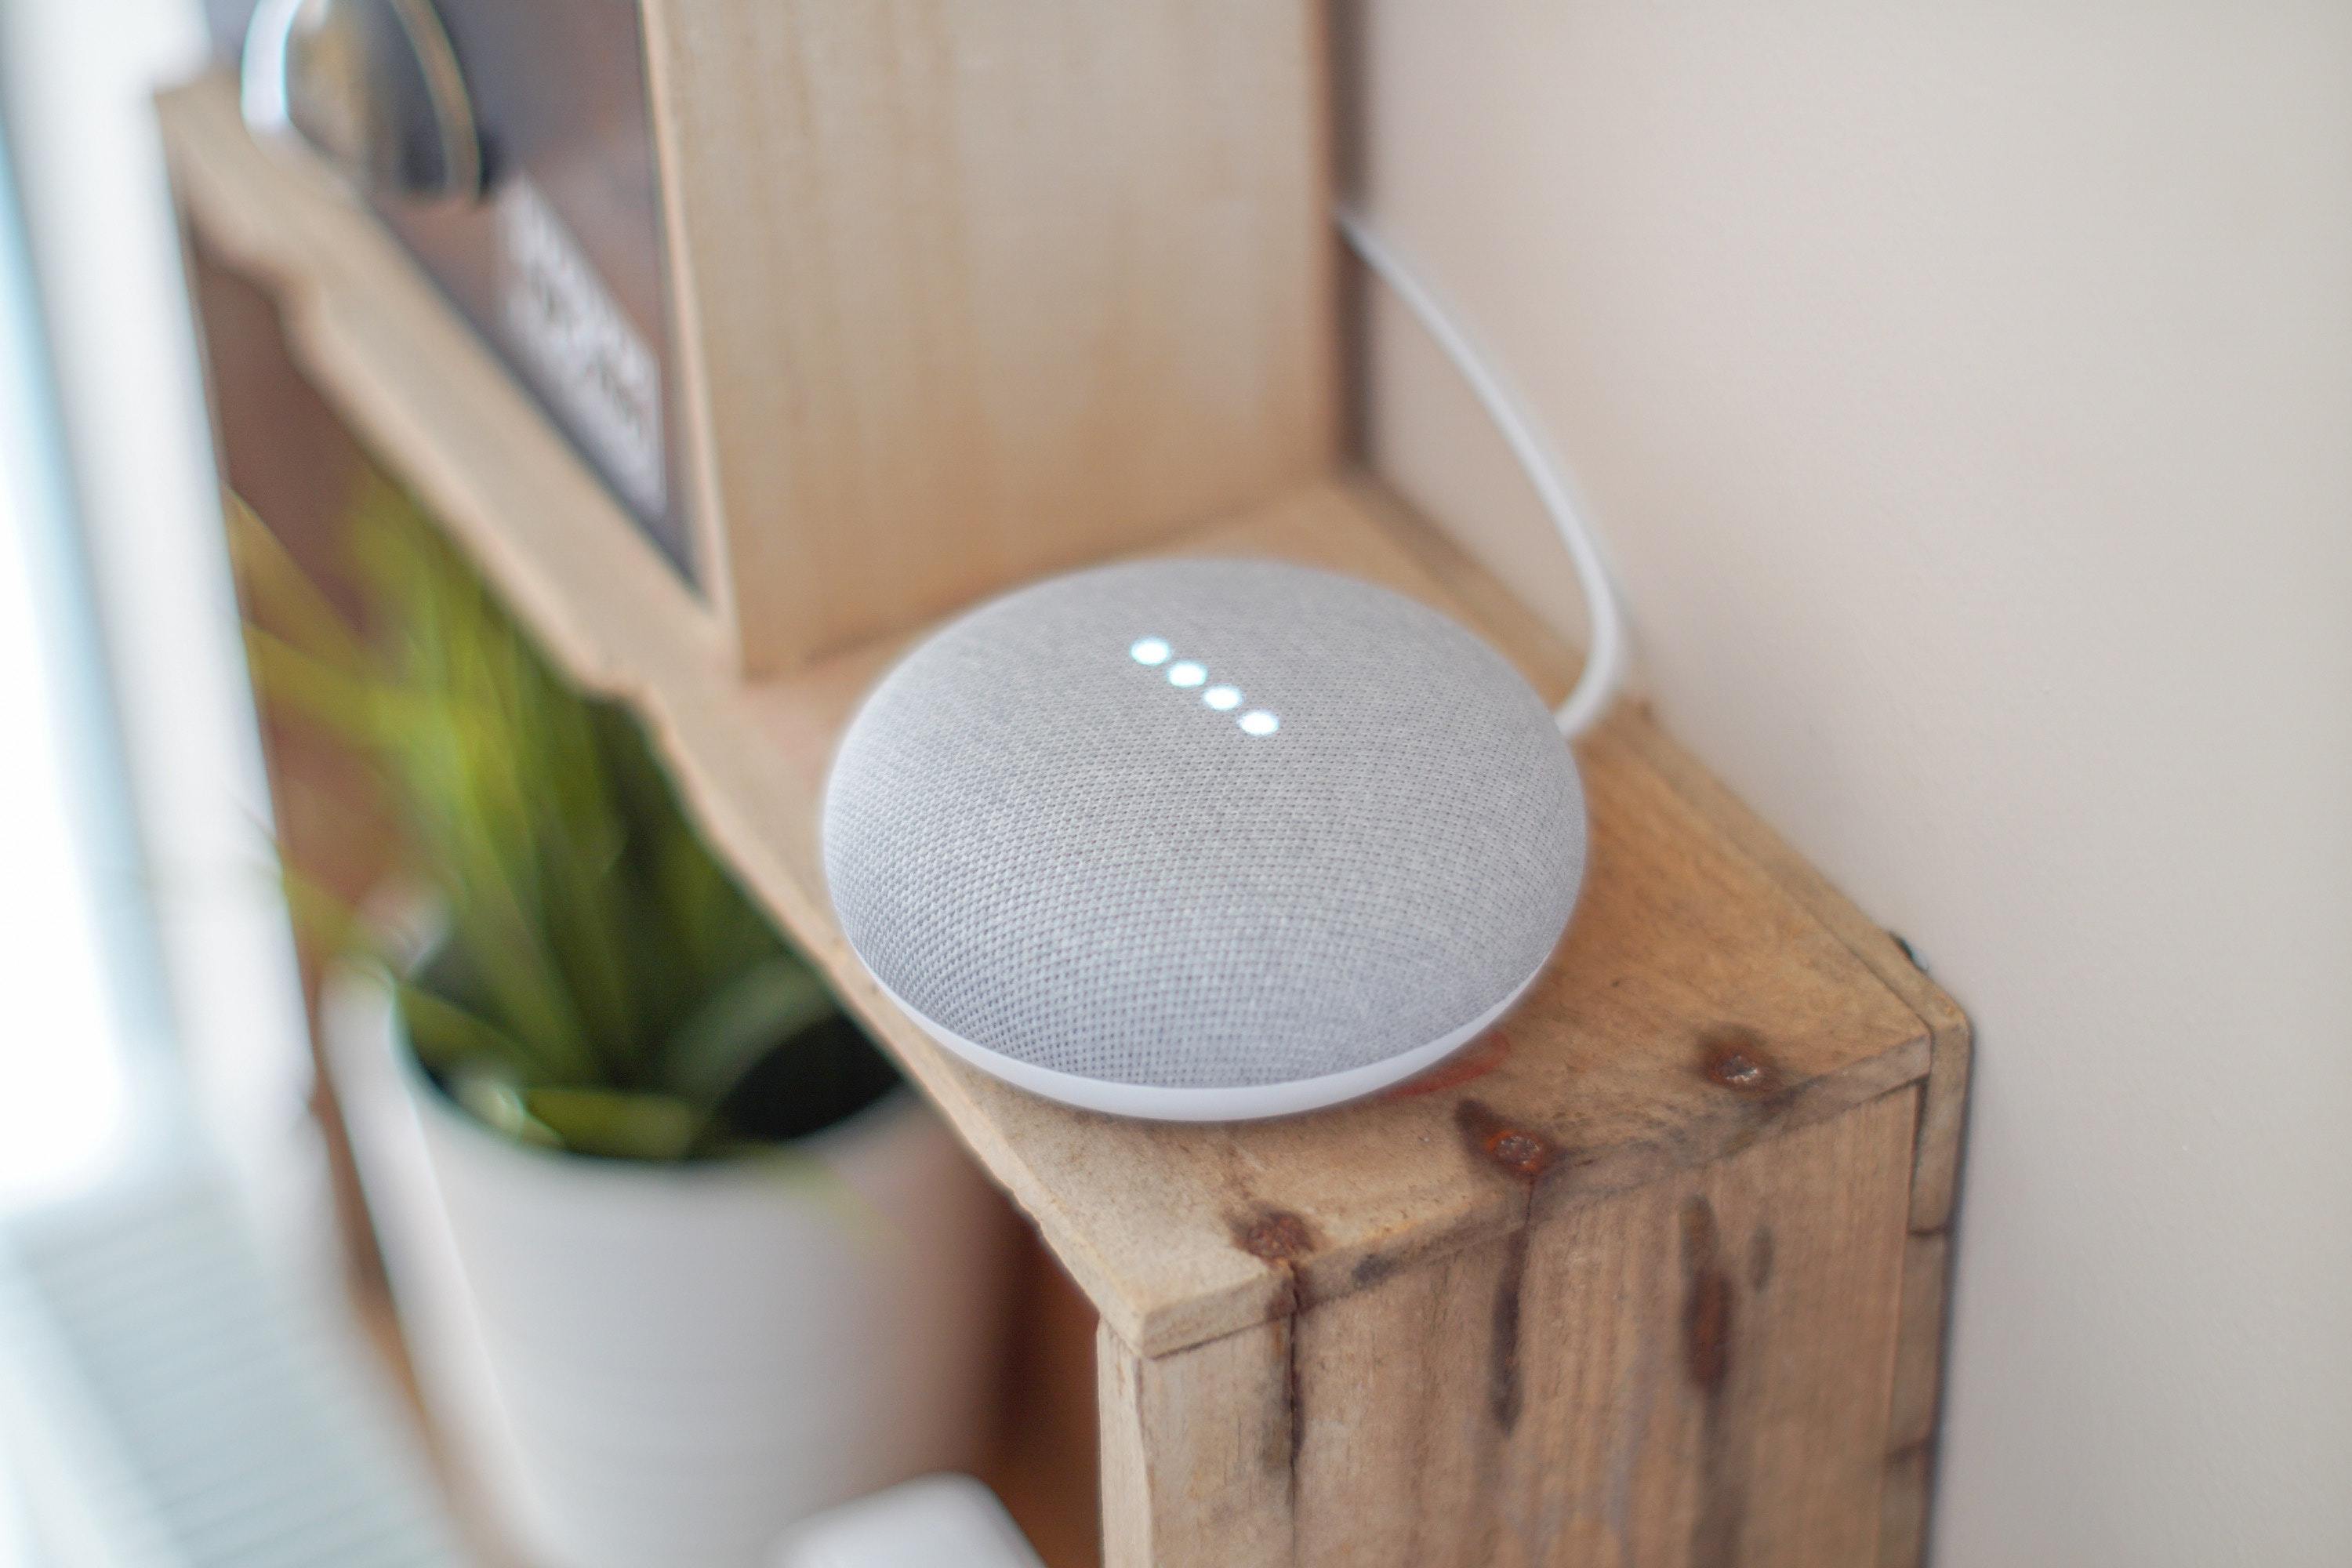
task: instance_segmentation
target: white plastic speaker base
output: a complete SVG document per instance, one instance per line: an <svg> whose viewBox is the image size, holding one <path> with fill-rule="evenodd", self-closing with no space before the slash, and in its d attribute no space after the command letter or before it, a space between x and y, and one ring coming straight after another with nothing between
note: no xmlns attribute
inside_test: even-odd
<svg viewBox="0 0 2352 1568"><path fill-rule="evenodd" d="M1051 1070L995 1052L956 1035L907 1003L877 976L877 986L938 1044L976 1068L1027 1091L1083 1109L1145 1120L1199 1122L1257 1120L1299 1113L1370 1095L1435 1066L1505 1016L1536 979L1538 969L1489 1011L1433 1041L1366 1065L1326 1075L1270 1084L1202 1088L1176 1088L1119 1082Z"/></svg>

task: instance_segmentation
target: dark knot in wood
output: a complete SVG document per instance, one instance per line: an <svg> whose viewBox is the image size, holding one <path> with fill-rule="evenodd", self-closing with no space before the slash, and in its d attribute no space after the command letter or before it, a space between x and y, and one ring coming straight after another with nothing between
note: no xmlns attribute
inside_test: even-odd
<svg viewBox="0 0 2352 1568"><path fill-rule="evenodd" d="M1706 1032L1700 1042L1700 1068L1704 1076L1715 1084L1748 1097L1765 1097L1778 1092L1783 1085L1783 1075L1769 1052L1760 1035L1743 1025L1721 1025Z"/></svg>
<svg viewBox="0 0 2352 1568"><path fill-rule="evenodd" d="M1457 1106L1456 1122L1475 1154L1522 1181L1532 1183L1549 1170L1559 1157L1559 1147L1543 1133L1510 1124L1492 1109L1475 1099L1465 1099Z"/></svg>
<svg viewBox="0 0 2352 1568"><path fill-rule="evenodd" d="M1685 1203L1681 1217L1684 1261L1687 1280L1683 1316L1685 1372L1691 1382L1709 1396L1719 1391L1729 1370L1735 1290L1722 1265L1720 1241L1714 1210L1704 1197L1694 1196Z"/></svg>
<svg viewBox="0 0 2352 1568"><path fill-rule="evenodd" d="M1237 1219L1234 1226L1235 1243L1242 1250L1257 1258L1273 1263L1287 1263L1313 1250L1313 1235L1306 1221L1295 1213L1280 1210L1268 1210Z"/></svg>

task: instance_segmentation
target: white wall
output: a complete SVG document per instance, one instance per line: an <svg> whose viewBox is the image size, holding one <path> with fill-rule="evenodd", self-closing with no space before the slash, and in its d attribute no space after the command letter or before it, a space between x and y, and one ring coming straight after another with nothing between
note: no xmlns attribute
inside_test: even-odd
<svg viewBox="0 0 2352 1568"><path fill-rule="evenodd" d="M1979 1026L1937 1548L1940 1566L2352 1563L2352 6L2270 4L1674 5L1364 0L1353 79L1366 203L1500 352L1578 470L1617 556L1663 720L1874 915L1910 937ZM1570 626L1573 582L1499 447L1427 348L1388 310L1376 316L1371 436L1382 468Z"/></svg>

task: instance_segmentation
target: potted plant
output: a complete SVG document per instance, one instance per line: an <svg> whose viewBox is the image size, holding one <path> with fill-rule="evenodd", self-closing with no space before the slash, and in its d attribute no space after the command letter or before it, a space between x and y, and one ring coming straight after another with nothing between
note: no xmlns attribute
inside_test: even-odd
<svg viewBox="0 0 2352 1568"><path fill-rule="evenodd" d="M289 892L305 931L326 934L343 961L322 1012L325 1046L427 1410L492 1521L531 1560L562 1568L750 1567L786 1523L812 1510L929 1469L970 1467L983 1428L1008 1214L939 1122L705 848L634 721L583 696L550 668L481 582L401 495L378 481L353 509L351 557L365 614L347 618L251 515L233 507L232 538L253 616L247 650L264 699L331 729L371 764L418 893L394 919L357 914L289 870Z"/></svg>

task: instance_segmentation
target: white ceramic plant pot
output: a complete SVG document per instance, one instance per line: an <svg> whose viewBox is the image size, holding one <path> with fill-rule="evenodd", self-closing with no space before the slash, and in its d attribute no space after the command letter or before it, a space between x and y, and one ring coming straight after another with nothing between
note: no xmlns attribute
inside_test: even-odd
<svg viewBox="0 0 2352 1568"><path fill-rule="evenodd" d="M415 1065L383 984L352 973L330 987L325 1034L335 1079L425 1399L480 1509L528 1559L547 1568L752 1568L786 1525L814 1510L925 1472L971 1468L980 1446L995 1364L1010 1228L1008 1213L920 1097L903 1086L842 1123L792 1146L797 1159L671 1166L595 1160L528 1148L493 1133L453 1106Z"/></svg>

